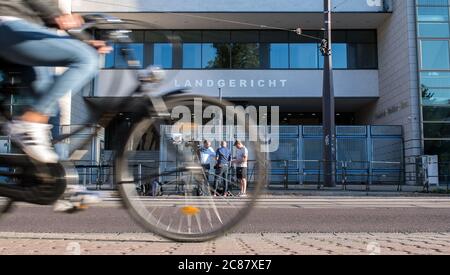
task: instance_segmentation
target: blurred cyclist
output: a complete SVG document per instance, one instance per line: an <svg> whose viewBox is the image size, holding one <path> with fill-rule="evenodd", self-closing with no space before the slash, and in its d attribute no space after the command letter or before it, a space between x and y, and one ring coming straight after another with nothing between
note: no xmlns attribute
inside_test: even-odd
<svg viewBox="0 0 450 275"><path fill-rule="evenodd" d="M44 78L42 67L68 67L65 72L52 81L47 81L49 85L38 85L34 83L34 89L39 91L34 97L33 103L24 113L16 117L6 127L11 139L21 147L24 152L34 159L46 163L55 163L59 160L51 144L51 130L52 126L48 124L49 117L54 116L57 108L58 100L70 91L75 93L80 91L88 82L94 78L98 70L98 54L89 44L94 47L101 53L106 53L111 50L103 41L85 41L87 44L66 35L62 36L47 27L55 27L61 30L67 30L81 27L85 23L80 15L72 14L64 14L57 7L57 1L51 0L0 0L0 58L12 63L32 67L36 70L39 77Z"/></svg>

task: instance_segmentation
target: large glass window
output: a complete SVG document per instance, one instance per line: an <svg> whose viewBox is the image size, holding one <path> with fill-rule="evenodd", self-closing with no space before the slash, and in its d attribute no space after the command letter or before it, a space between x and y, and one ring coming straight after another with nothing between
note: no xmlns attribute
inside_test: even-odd
<svg viewBox="0 0 450 275"><path fill-rule="evenodd" d="M422 85L427 88L443 88L450 87L450 72L422 72L420 73L420 77L421 85Z"/></svg>
<svg viewBox="0 0 450 275"><path fill-rule="evenodd" d="M270 68L275 69L284 69L289 68L289 44L285 43L278 43L274 44L270 44Z"/></svg>
<svg viewBox="0 0 450 275"><path fill-rule="evenodd" d="M422 99L423 119L423 130L425 149L425 154L435 155L439 155L439 161L450 161L450 48L449 0L417 0L417 26L418 46L420 50L420 91Z"/></svg>
<svg viewBox="0 0 450 275"><path fill-rule="evenodd" d="M450 106L424 106L423 113L423 120L426 122L439 122L441 121L450 122Z"/></svg>
<svg viewBox="0 0 450 275"><path fill-rule="evenodd" d="M344 69L348 68L348 56L347 52L348 52L347 46L349 45L342 43L336 43L332 45L333 69ZM324 57L320 52L319 57L319 67L323 69L324 63Z"/></svg>
<svg viewBox="0 0 450 275"><path fill-rule="evenodd" d="M337 69L344 69L348 68L348 57L347 53L348 49L347 48L347 44L339 43L335 43L333 46L333 67Z"/></svg>
<svg viewBox="0 0 450 275"><path fill-rule="evenodd" d="M232 60L231 62L232 68L237 69L256 69L260 68L260 57L259 44L255 43L233 43L231 51Z"/></svg>
<svg viewBox="0 0 450 275"><path fill-rule="evenodd" d="M114 49L115 57L115 67L120 69L131 68L143 68L144 57L143 44L116 44Z"/></svg>
<svg viewBox="0 0 450 275"><path fill-rule="evenodd" d="M439 161L442 162L449 162L450 160L450 140L427 140L423 143L425 144L425 150L426 154L433 155L439 155Z"/></svg>
<svg viewBox="0 0 450 275"><path fill-rule="evenodd" d="M157 65L167 69L310 69L317 70L322 68L323 59L319 53L318 44L323 32L319 31L303 31L310 37L300 36L291 32L279 31L230 30L198 31L185 30L175 31L156 31L133 31L132 38L137 42L130 44L139 60L140 66ZM333 53L334 69L377 69L377 52L376 31L370 30L357 30L353 31L337 30L333 33ZM105 68L131 68L116 52L105 56ZM99 38L102 32L98 32Z"/></svg>
<svg viewBox="0 0 450 275"><path fill-rule="evenodd" d="M450 140L450 123L424 123L424 136L425 138L434 139L440 139L449 138Z"/></svg>
<svg viewBox="0 0 450 275"><path fill-rule="evenodd" d="M166 69L169 69L173 67L173 45L170 43L156 43L152 46L154 46L153 53L154 51L153 60L153 65L156 65Z"/></svg>
<svg viewBox="0 0 450 275"><path fill-rule="evenodd" d="M109 53L104 55L104 68L107 69L114 68L115 66L115 45L110 45L113 49L113 51Z"/></svg>
<svg viewBox="0 0 450 275"><path fill-rule="evenodd" d="M347 54L348 68L353 69L376 69L378 66L377 48L376 44L367 44L361 43L353 44L347 44Z"/></svg>
<svg viewBox="0 0 450 275"><path fill-rule="evenodd" d="M448 38L450 35L450 28L449 23L419 23L419 35L420 37L437 38Z"/></svg>
<svg viewBox="0 0 450 275"><path fill-rule="evenodd" d="M423 103L425 105L450 105L450 89L430 88L425 86L421 86L421 90Z"/></svg>
<svg viewBox="0 0 450 275"><path fill-rule="evenodd" d="M186 43L184 44L183 45L183 68L186 69L193 69L202 68L202 62L201 64L202 56L202 47L201 43Z"/></svg>
<svg viewBox="0 0 450 275"><path fill-rule="evenodd" d="M448 21L449 19L449 11L448 7L419 7L418 10L418 20L421 21Z"/></svg>
<svg viewBox="0 0 450 275"><path fill-rule="evenodd" d="M213 43L203 43L202 46L202 68L209 69L227 69L231 68L230 64L231 60L231 50L229 44Z"/></svg>
<svg viewBox="0 0 450 275"><path fill-rule="evenodd" d="M424 70L445 70L450 69L449 40L422 40L421 43L421 68Z"/></svg>
<svg viewBox="0 0 450 275"><path fill-rule="evenodd" d="M317 69L319 62L319 57L318 44L314 43L307 43L299 44L290 44L290 67L297 69Z"/></svg>

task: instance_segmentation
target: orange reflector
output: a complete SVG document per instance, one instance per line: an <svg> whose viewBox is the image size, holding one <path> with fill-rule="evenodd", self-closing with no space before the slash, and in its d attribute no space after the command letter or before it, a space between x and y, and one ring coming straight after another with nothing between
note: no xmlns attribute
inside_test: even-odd
<svg viewBox="0 0 450 275"><path fill-rule="evenodd" d="M200 209L196 207L192 206L185 206L187 207L183 207L181 210L183 214L192 216L198 214L200 211Z"/></svg>

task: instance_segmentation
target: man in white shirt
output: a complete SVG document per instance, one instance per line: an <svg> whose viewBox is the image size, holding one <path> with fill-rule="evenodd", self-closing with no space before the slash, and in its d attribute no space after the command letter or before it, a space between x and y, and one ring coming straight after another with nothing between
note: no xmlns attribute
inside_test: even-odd
<svg viewBox="0 0 450 275"><path fill-rule="evenodd" d="M207 141L209 140L204 140L203 145L200 149L200 158L201 164L204 170L205 174L209 181L209 172L211 168L211 162L213 161L216 154L214 150L211 146L211 142Z"/></svg>
<svg viewBox="0 0 450 275"><path fill-rule="evenodd" d="M237 179L240 183L241 190L239 196L243 197L247 197L247 180L248 158L248 150L243 144L241 141L237 140L234 145L237 149L236 154L236 159L232 161L236 166L236 173Z"/></svg>

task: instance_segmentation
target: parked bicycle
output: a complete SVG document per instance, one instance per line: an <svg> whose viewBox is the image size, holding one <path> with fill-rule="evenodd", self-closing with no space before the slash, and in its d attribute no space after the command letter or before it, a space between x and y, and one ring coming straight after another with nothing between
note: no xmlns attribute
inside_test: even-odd
<svg viewBox="0 0 450 275"><path fill-rule="evenodd" d="M200 162L183 143L183 139L175 141L172 132L162 131L161 128L183 126L181 130L198 129L201 125L191 121L180 123L182 117L175 116L177 108L193 111L199 98L203 101L201 107L203 111L213 107L223 111L234 104L226 101L203 96L196 96L191 92L180 90L161 92L160 88L172 78L163 79L161 70L153 69L144 70L130 70L139 84L127 97L119 97L107 104L88 103L90 118L84 125L71 129L70 133L54 137L55 144L70 140L73 136L98 123L106 114L125 109L133 112L136 122L130 130L124 129L123 135L114 137L117 154L115 162L115 182L118 187L123 204L134 219L146 229L167 238L179 241L205 241L220 236L238 224L249 213L265 183L267 170L265 158L257 141L247 143L256 161L257 172L253 178L251 196L247 198L225 197L213 197L215 190L207 183L201 196L194 195L194 189L205 183L203 170ZM0 154L0 215L8 211L15 201L43 205L51 205L60 198L69 184L78 184L78 177L73 164L80 152L100 130L97 126L97 130L86 136L85 141L72 146L69 159L55 164L47 164L36 162L21 152L4 154ZM124 20L101 14L91 14L85 16L86 25L82 29L71 31L72 35L79 37L90 36L96 30L107 29L101 33L112 43L124 43L120 54L130 64L137 64L131 48L125 48L131 37L128 29L132 26L146 23ZM157 140L165 140L166 151L170 159L176 159L177 166L154 169L144 174L137 172L133 160L139 145L143 138L148 139L150 133ZM21 71L16 69L14 64L2 64L0 69L3 73L3 80L0 93L5 100L30 87L30 83L20 83ZM156 196L145 196L139 188L139 183L151 181L156 178L164 183L164 193L175 185L182 183L184 187L183 194ZM244 137L250 132L244 110L235 109L234 121L240 125L247 125L244 129ZM11 119L11 110L5 106L8 102L4 101L1 107L2 114L1 119L2 125ZM138 96L139 100L128 99Z"/></svg>

